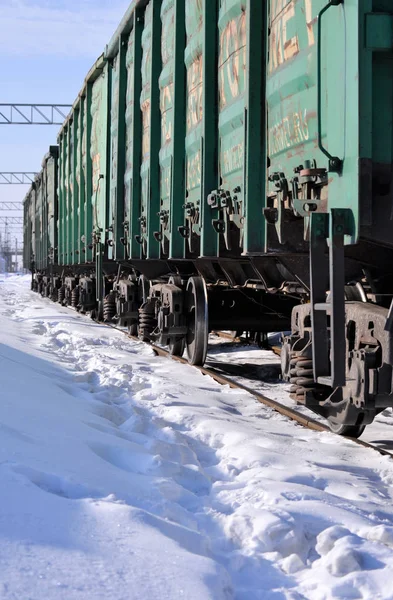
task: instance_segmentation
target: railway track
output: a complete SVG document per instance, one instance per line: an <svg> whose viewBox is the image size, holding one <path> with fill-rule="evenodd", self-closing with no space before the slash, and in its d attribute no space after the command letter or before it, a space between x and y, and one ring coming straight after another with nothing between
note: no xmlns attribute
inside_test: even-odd
<svg viewBox="0 0 393 600"><path fill-rule="evenodd" d="M197 366L192 366L203 374L209 376L221 385L228 385L230 388L245 391L252 395L258 402L272 409L278 413L306 428L320 432L328 432L332 435L337 435L326 425L312 418L300 413L300 412L266 396L252 388L221 373L219 373L213 368ZM190 366L187 360L181 357L173 356L168 350L156 345L143 342L152 348L156 355L164 357L186 365ZM381 455L386 456L393 457L393 453L368 442L354 438L346 438L363 447L372 449ZM109 323L103 323L107 326L123 334L131 340L141 343L139 338L131 335L126 331ZM274 345L271 349L276 355L280 355L280 348Z"/></svg>

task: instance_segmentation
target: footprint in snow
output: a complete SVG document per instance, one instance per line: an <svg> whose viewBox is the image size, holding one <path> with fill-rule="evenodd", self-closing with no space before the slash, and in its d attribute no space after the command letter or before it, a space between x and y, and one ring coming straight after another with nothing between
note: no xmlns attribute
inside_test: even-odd
<svg viewBox="0 0 393 600"><path fill-rule="evenodd" d="M112 423L117 426L122 425L127 419L127 418L120 409L107 404L93 400L91 402L91 412L100 417Z"/></svg>
<svg viewBox="0 0 393 600"><path fill-rule="evenodd" d="M106 426L86 421L83 423L90 428L105 434L126 440L127 441L133 441L131 437L125 433L122 432L119 428L114 425L110 425Z"/></svg>
<svg viewBox="0 0 393 600"><path fill-rule="evenodd" d="M112 465L124 471L135 474L159 477L168 477L172 479L181 486L191 492L197 495L205 495L210 492L211 482L200 470L196 465L183 465L163 459L161 456L153 454L139 444L131 442L127 448L112 446L100 443L89 444L92 451L101 458Z"/></svg>
<svg viewBox="0 0 393 600"><path fill-rule="evenodd" d="M39 324L34 325L34 326L31 331L32 331L33 334L40 335L44 335L47 331L45 326L44 325L39 323Z"/></svg>
<svg viewBox="0 0 393 600"><path fill-rule="evenodd" d="M311 475L304 474L300 474L286 479L287 482L304 486L317 489L323 491L327 488L328 484L327 480L322 478Z"/></svg>
<svg viewBox="0 0 393 600"><path fill-rule="evenodd" d="M3 440L4 434L8 434L8 435L17 439L20 441L25 442L32 444L34 443L34 441L31 437L26 434L11 427L3 423L0 423L0 434Z"/></svg>
<svg viewBox="0 0 393 600"><path fill-rule="evenodd" d="M131 444L130 448L128 449L123 448L100 443L93 443L89 445L92 451L99 457L105 461L118 468L131 473L140 474L146 474L154 470L155 457L143 448L138 446L137 444Z"/></svg>
<svg viewBox="0 0 393 600"><path fill-rule="evenodd" d="M17 474L30 481L30 483L44 491L66 499L76 499L99 498L103 495L84 485L53 474L47 473L28 467L18 465L11 468Z"/></svg>

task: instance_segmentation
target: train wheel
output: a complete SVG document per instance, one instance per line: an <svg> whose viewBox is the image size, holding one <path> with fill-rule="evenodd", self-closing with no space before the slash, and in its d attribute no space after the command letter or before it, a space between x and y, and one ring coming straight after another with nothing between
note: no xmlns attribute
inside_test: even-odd
<svg viewBox="0 0 393 600"><path fill-rule="evenodd" d="M185 338L179 339L171 340L168 345L170 354L174 356L182 357L184 353L186 342ZM176 275L171 275L168 281L169 285L174 285L182 289L182 280L180 276L175 274Z"/></svg>
<svg viewBox="0 0 393 600"><path fill-rule="evenodd" d="M181 357L183 356L186 344L186 338L181 338L183 339L171 341L169 344L169 351L172 356L176 356Z"/></svg>
<svg viewBox="0 0 393 600"><path fill-rule="evenodd" d="M51 288L50 299L54 302L58 302L58 291L59 291L57 287L53 287Z"/></svg>
<svg viewBox="0 0 393 600"><path fill-rule="evenodd" d="M208 312L207 293L204 281L201 277L192 277L187 281L186 294L186 309L188 328L185 341L188 355L188 362L193 365L203 365L206 359L208 339Z"/></svg>
<svg viewBox="0 0 393 600"><path fill-rule="evenodd" d="M361 436L364 431L366 426L364 425L343 425L338 423L334 423L331 421L329 421L329 426L332 432L339 435L346 437L357 438Z"/></svg>
<svg viewBox="0 0 393 600"><path fill-rule="evenodd" d="M129 325L128 330L129 334L134 337L138 337L138 323L136 320Z"/></svg>

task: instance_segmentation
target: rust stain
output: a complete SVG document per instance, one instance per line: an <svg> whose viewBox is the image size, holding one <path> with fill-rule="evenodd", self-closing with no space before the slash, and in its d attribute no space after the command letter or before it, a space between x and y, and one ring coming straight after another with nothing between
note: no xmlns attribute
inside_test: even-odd
<svg viewBox="0 0 393 600"><path fill-rule="evenodd" d="M246 69L246 12L243 10L240 16L230 21L223 30L220 37L219 76L219 85L220 105L221 109L227 104L230 99L237 98L242 91L240 84L240 73ZM230 94L231 98L227 98L227 92Z"/></svg>
<svg viewBox="0 0 393 600"><path fill-rule="evenodd" d="M305 13L299 6L300 3L295 0L272 0L269 46L269 72L273 71L298 54L301 51L298 33L289 38L290 32L289 22L296 18L296 11L300 11L304 26L308 47L310 47L315 44L315 38L314 27L317 19L312 17L313 11L313 0L304 0ZM299 25L294 29L299 30Z"/></svg>
<svg viewBox="0 0 393 600"><path fill-rule="evenodd" d="M190 66L187 72L187 131L189 131L201 122L203 117L203 64L202 55L199 55L196 59Z"/></svg>

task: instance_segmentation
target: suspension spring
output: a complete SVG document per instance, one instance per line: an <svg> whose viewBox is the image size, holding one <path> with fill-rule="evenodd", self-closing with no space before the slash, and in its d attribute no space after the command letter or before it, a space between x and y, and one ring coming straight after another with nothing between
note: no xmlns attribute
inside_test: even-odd
<svg viewBox="0 0 393 600"><path fill-rule="evenodd" d="M306 395L309 391L317 401L321 401L325 400L331 392L331 388L314 381L312 354L311 344L308 348L302 351L291 351L290 368L290 378L289 380L292 385L290 389L290 397L295 400L298 404L306 404Z"/></svg>
<svg viewBox="0 0 393 600"><path fill-rule="evenodd" d="M145 341L151 341L150 338L151 333L153 332L157 324L157 320L156 320L155 315L151 310L151 303L145 303L139 310L139 320L138 324L139 338Z"/></svg>
<svg viewBox="0 0 393 600"><path fill-rule="evenodd" d="M63 305L65 298L65 286L63 285L59 288L58 293L58 302L62 305Z"/></svg>
<svg viewBox="0 0 393 600"><path fill-rule="evenodd" d="M292 385L290 391L290 397L299 403L304 403L306 392L310 391L315 392L318 390L318 384L314 383L313 368L313 364L312 359L302 355L301 352L293 351L290 362L290 382Z"/></svg>
<svg viewBox="0 0 393 600"><path fill-rule="evenodd" d="M79 301L79 295L80 293L79 286L75 286L72 290L71 295L71 306L76 309L78 307Z"/></svg>
<svg viewBox="0 0 393 600"><path fill-rule="evenodd" d="M115 294L111 292L104 298L103 305L103 318L104 322L111 322L115 316L116 314L116 299Z"/></svg>

